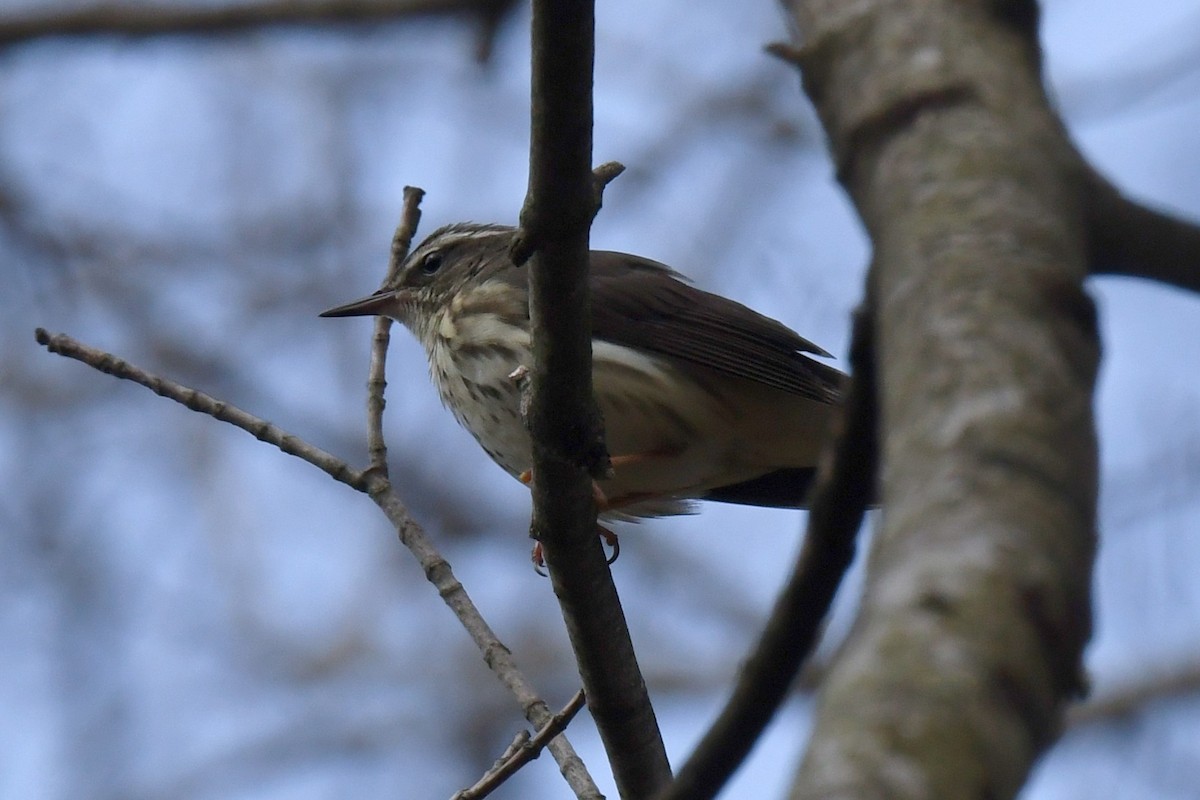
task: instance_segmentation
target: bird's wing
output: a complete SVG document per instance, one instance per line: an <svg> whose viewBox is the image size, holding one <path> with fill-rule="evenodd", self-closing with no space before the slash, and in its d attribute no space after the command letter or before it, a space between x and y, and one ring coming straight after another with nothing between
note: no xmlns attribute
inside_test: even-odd
<svg viewBox="0 0 1200 800"><path fill-rule="evenodd" d="M785 326L738 303L687 284L678 273L657 262L627 254L608 251L592 251L591 260L592 327L595 338L643 350L738 377L749 379L787 392L827 403L837 402L845 375L802 354L806 352L824 356L829 354Z"/></svg>

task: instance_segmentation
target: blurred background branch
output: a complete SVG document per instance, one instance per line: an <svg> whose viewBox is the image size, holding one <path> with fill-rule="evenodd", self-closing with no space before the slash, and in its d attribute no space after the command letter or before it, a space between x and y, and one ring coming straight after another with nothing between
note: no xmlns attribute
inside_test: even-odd
<svg viewBox="0 0 1200 800"><path fill-rule="evenodd" d="M447 14L474 18L479 26L476 53L478 61L486 61L490 55L495 32L502 19L519 4L514 0L258 0L254 2L211 2L133 3L110 0L72 5L48 3L0 15L0 46L19 43L45 37L203 35L219 36L280 26L308 26L388 22L418 16Z"/></svg>

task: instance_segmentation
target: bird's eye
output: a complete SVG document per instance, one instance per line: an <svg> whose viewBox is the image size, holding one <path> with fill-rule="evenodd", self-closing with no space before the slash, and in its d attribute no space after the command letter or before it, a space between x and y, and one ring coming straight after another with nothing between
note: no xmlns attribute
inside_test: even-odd
<svg viewBox="0 0 1200 800"><path fill-rule="evenodd" d="M432 251L423 257L420 264L420 271L425 275L433 275L443 266L444 256L441 251Z"/></svg>

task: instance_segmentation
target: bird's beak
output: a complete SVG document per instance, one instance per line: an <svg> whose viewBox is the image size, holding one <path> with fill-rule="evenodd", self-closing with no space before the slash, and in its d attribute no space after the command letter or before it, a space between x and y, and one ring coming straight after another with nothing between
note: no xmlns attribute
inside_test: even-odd
<svg viewBox="0 0 1200 800"><path fill-rule="evenodd" d="M395 290L389 289L382 289L369 296L320 312L319 317L342 317L376 315L385 315L387 310L394 306L397 294Z"/></svg>

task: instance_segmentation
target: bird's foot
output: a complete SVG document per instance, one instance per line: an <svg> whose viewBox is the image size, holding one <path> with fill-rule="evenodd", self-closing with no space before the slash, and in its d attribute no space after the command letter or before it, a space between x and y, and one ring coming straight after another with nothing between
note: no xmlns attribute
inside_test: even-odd
<svg viewBox="0 0 1200 800"><path fill-rule="evenodd" d="M596 532L611 549L611 554L606 557L606 563L611 566L619 556L620 552L619 538L614 532L597 524ZM548 577L545 567L544 551L541 542L535 542L530 555L536 572L544 577Z"/></svg>

